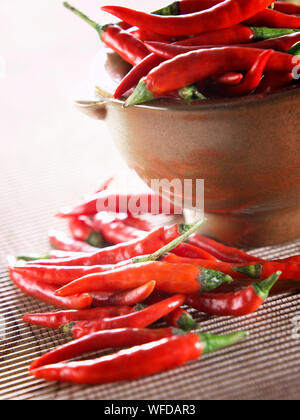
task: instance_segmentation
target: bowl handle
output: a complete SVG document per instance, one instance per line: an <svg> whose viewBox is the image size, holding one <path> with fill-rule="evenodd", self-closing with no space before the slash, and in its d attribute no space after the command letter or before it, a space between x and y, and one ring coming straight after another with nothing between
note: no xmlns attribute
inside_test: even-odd
<svg viewBox="0 0 300 420"><path fill-rule="evenodd" d="M107 113L106 105L108 102L108 100L104 100L100 101L75 101L75 106L83 113L91 117L92 118L99 120L104 120L106 117L106 111Z"/></svg>

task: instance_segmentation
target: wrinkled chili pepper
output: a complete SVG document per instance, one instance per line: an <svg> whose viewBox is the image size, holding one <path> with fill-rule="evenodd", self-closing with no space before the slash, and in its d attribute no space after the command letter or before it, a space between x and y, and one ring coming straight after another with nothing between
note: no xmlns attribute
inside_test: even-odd
<svg viewBox="0 0 300 420"><path fill-rule="evenodd" d="M257 59L247 73L240 84L235 86L213 85L213 89L219 96L228 97L242 96L247 95L253 92L260 85L266 65L269 60L271 55L273 54L273 50L263 50L257 58Z"/></svg>
<svg viewBox="0 0 300 420"><path fill-rule="evenodd" d="M58 250L76 252L84 252L86 253L91 252L95 252L95 247L92 246L86 243L86 242L75 240L74 239L69 237L63 232L57 230L51 229L48 233L48 238L51 245Z"/></svg>
<svg viewBox="0 0 300 420"><path fill-rule="evenodd" d="M121 56L124 60L133 65L137 64L145 58L148 54L148 52L144 45L142 41L138 40L135 36L124 30L117 25L113 25L111 24L102 26L93 21L81 12L65 2L64 6L73 12L82 19L95 29L106 46L112 49Z"/></svg>
<svg viewBox="0 0 300 420"><path fill-rule="evenodd" d="M81 216L77 218L70 218L68 222L68 226L72 236L76 240L84 242L94 247L101 247L103 242L100 233L94 230L89 219L85 217Z"/></svg>
<svg viewBox="0 0 300 420"><path fill-rule="evenodd" d="M193 245L201 248L213 255L221 261L232 263L248 263L262 261L260 258L250 255L239 249L227 246L208 237L197 234L189 237L188 241Z"/></svg>
<svg viewBox="0 0 300 420"><path fill-rule="evenodd" d="M124 213L134 215L146 214L150 213L154 215L163 214L182 214L182 210L181 208L170 203L158 195L150 193L151 194L128 194L124 195L120 194L111 194L105 191L94 195L87 200L73 208L64 208L56 215L59 217L69 217L85 215L92 216L102 211L117 213Z"/></svg>
<svg viewBox="0 0 300 420"><path fill-rule="evenodd" d="M257 49L236 47L226 47L222 48L214 48L207 50L204 49L176 56L176 57L163 63L149 73L147 77L143 78L139 83L133 94L128 98L124 106L126 107L150 101L171 91L177 90L183 87L205 79L216 74L222 74L231 71L247 71L260 54L261 50ZM292 71L300 62L300 58L294 57L290 55L274 51L267 64L266 70L275 71ZM160 50L170 51L170 57L174 54L174 45L160 44ZM158 48L152 48L157 52ZM154 43L146 43L154 45Z"/></svg>
<svg viewBox="0 0 300 420"><path fill-rule="evenodd" d="M33 370L39 367L50 364L54 364L77 357L84 353L88 353L108 348L116 348L129 347L160 340L161 339L184 334L184 332L178 329L172 328L150 329L123 328L117 329L100 331L70 342L59 347L45 354L30 365L29 370Z"/></svg>
<svg viewBox="0 0 300 420"><path fill-rule="evenodd" d="M201 268L193 264L174 264L163 262L152 261L147 263L133 264L110 271L97 274L92 274L79 279L61 288L55 292L59 296L67 296L82 292L95 291L110 291L108 292L120 291L135 288L154 279L156 282L156 290L168 293L181 293L185 294L198 293L214 289L224 283L228 283L232 282L232 278L228 275L223 274L214 270Z"/></svg>
<svg viewBox="0 0 300 420"><path fill-rule="evenodd" d="M272 288L278 280L282 272L278 272L262 282L252 284L247 288L237 292L224 294L220 293L215 293L200 295L191 295L187 297L187 304L201 312L208 314L222 316L242 316L250 314L258 310L261 305L266 301Z"/></svg>
<svg viewBox="0 0 300 420"><path fill-rule="evenodd" d="M138 311L121 316L101 319L96 319L89 321L72 322L61 327L62 331L76 339L89 334L102 330L122 328L144 328L154 323L165 316L184 303L186 297L182 295L176 295Z"/></svg>
<svg viewBox="0 0 300 420"><path fill-rule="evenodd" d="M198 34L217 30L233 26L249 18L268 7L273 2L269 0L249 0L246 2L242 0L228 0L218 4L214 7L197 13L177 16L162 16L150 14L118 6L103 6L102 10L114 15L128 23L141 29L155 32L160 34L174 36L185 36Z"/></svg>
<svg viewBox="0 0 300 420"><path fill-rule="evenodd" d="M93 227L100 232L104 239L109 243L115 245L144 237L147 233L145 231L141 231L125 224L123 221L114 217L107 217L107 214L103 214L102 212L95 215L93 219Z"/></svg>
<svg viewBox="0 0 300 420"><path fill-rule="evenodd" d="M112 307L98 308L79 310L74 310L58 312L43 313L29 314L24 315L22 319L26 322L35 325L42 326L47 328L58 329L68 323L76 321L95 320L104 319L109 317L113 317L122 316L130 313L135 310L130 306L123 306L121 307Z"/></svg>
<svg viewBox="0 0 300 420"><path fill-rule="evenodd" d="M82 309L89 308L92 303L92 299L91 295L86 293L66 298L62 298L55 295L54 292L56 288L52 286L47 285L15 272L14 270L10 269L9 271L11 279L14 283L21 291L27 295L40 300L46 303L62 309Z"/></svg>
<svg viewBox="0 0 300 420"><path fill-rule="evenodd" d="M156 281L150 281L144 285L124 292L114 293L96 292L92 292L91 295L93 299L92 307L115 305L113 306L122 306L124 305L133 306L142 302L150 296L154 290L156 285Z"/></svg>
<svg viewBox="0 0 300 420"><path fill-rule="evenodd" d="M245 23L249 25L261 26L265 26L277 28L300 28L300 16L289 15L282 13L278 11L269 9L265 9L259 13L249 19L247 19Z"/></svg>
<svg viewBox="0 0 300 420"><path fill-rule="evenodd" d="M30 371L30 374L36 377L54 381L62 381L86 384L95 384L137 379L137 378L171 369L182 365L189 361L196 360L203 355L234 344L248 336L248 333L242 331L224 336L214 336L210 334L192 333L172 337L134 347L127 350L123 350L112 355L98 358L92 361L61 363L51 365L47 365Z"/></svg>

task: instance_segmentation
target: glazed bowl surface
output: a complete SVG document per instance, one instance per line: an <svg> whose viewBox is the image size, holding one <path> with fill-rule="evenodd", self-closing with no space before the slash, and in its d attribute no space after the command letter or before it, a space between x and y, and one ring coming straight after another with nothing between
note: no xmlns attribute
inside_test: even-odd
<svg viewBox="0 0 300 420"><path fill-rule="evenodd" d="M151 103L126 109L122 108L123 101L115 100L111 97L118 82L128 70L128 66L114 54L102 50L93 64L92 86L99 86L102 93L95 98L78 100L76 104L82 111L97 119L105 119L115 143L129 166L149 185L153 179L205 180L205 211L208 216L208 222L203 228L202 232L226 243L247 247L272 245L294 240L300 237L300 89L293 89L264 97L255 96L230 100L198 102L189 106L169 100L158 100Z"/></svg>

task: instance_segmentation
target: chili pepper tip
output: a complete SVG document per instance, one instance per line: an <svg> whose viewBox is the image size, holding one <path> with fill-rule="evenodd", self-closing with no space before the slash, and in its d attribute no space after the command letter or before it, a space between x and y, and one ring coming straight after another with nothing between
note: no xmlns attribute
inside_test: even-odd
<svg viewBox="0 0 300 420"><path fill-rule="evenodd" d="M259 283L256 283L251 286L255 289L256 294L264 301L267 299L272 288L277 282L279 279L282 273L281 271L278 271L275 273L267 279Z"/></svg>
<svg viewBox="0 0 300 420"><path fill-rule="evenodd" d="M153 93L149 90L148 89L145 82L145 78L143 78L139 83L133 93L126 101L123 107L125 108L144 103L150 101L154 99L154 97Z"/></svg>
<svg viewBox="0 0 300 420"><path fill-rule="evenodd" d="M233 267L233 270L246 276L253 279L260 279L262 274L263 266L261 263L257 263L259 264L254 264L246 266L238 267Z"/></svg>
<svg viewBox="0 0 300 420"><path fill-rule="evenodd" d="M164 16L180 15L181 13L180 7L180 3L179 1L175 1L175 2L158 10L154 12L152 12L152 14Z"/></svg>
<svg viewBox="0 0 300 420"><path fill-rule="evenodd" d="M248 331L241 331L233 333L227 335L219 336L206 333L197 333L198 336L203 346L203 354L207 354L221 349L235 344L240 341L246 338L250 335Z"/></svg>

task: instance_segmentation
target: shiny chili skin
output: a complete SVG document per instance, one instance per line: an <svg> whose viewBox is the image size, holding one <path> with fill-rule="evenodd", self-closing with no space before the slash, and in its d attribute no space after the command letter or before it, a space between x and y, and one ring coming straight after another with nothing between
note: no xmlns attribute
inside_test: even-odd
<svg viewBox="0 0 300 420"><path fill-rule="evenodd" d="M198 295L191 295L187 297L187 304L201 312L213 315L224 316L244 316L252 313L258 310L261 305L265 302L272 288L279 278L280 272L279 272L263 282L253 284L243 290L232 293L228 293L224 294L220 293L214 293L204 294L200 296Z"/></svg>
<svg viewBox="0 0 300 420"><path fill-rule="evenodd" d="M55 295L54 292L57 289L53 286L47 285L15 272L11 269L9 270L11 279L14 283L21 291L27 295L40 300L46 303L62 309L85 309L90 307L92 303L92 299L91 295L86 293L66 298L62 298Z"/></svg>
<svg viewBox="0 0 300 420"><path fill-rule="evenodd" d="M160 16L137 11L123 7L115 6L108 6L102 7L102 10L108 12L134 26L140 27L142 29L165 35L178 36L185 36L198 34L217 30L233 26L249 18L268 7L273 2L269 0L249 0L246 2L242 0L228 0L218 4L212 8L206 10L191 14L175 16Z"/></svg>
<svg viewBox="0 0 300 420"><path fill-rule="evenodd" d="M227 85L233 86L237 85L243 80L244 76L242 73L230 72L223 75L213 77L213 81L214 79L217 83Z"/></svg>
<svg viewBox="0 0 300 420"><path fill-rule="evenodd" d="M228 97L242 96L247 95L254 91L260 85L263 75L265 68L270 57L274 50L264 50L259 56L250 69L246 74L241 83L235 86L230 86L218 85L214 86L214 91L218 93L219 96Z"/></svg>
<svg viewBox="0 0 300 420"><path fill-rule="evenodd" d="M134 228L137 229L147 232L151 232L153 230L153 226L148 221L141 218L136 217L129 215L128 214L124 220L123 218L123 221L125 224Z"/></svg>
<svg viewBox="0 0 300 420"><path fill-rule="evenodd" d="M121 328L144 328L154 323L165 316L184 303L186 297L182 295L176 295L145 308L139 311L126 314L122 316L100 319L96 319L89 321L81 321L69 324L63 327L63 331L71 334L73 338L77 339L82 337L82 336L91 334L100 330L116 329Z"/></svg>
<svg viewBox="0 0 300 420"><path fill-rule="evenodd" d="M73 239L68 237L64 232L56 231L58 230L51 229L48 233L48 238L51 245L58 250L76 252L95 252L95 247L94 247L90 245L85 242L76 240Z"/></svg>
<svg viewBox="0 0 300 420"><path fill-rule="evenodd" d="M192 236L188 240L188 242L195 246L199 247L205 250L213 255L221 261L232 263L248 263L262 261L260 258L250 255L239 249L227 246L208 237L197 234Z"/></svg>
<svg viewBox="0 0 300 420"><path fill-rule="evenodd" d="M68 226L71 234L74 239L80 241L85 242L90 245L94 247L101 247L102 243L102 237L99 232L94 230L90 219L84 216L76 217L68 219Z"/></svg>
<svg viewBox="0 0 300 420"><path fill-rule="evenodd" d="M249 25L269 27L280 28L300 28L300 16L289 15L282 13L278 11L269 9L266 9L247 20L245 23Z"/></svg>
<svg viewBox="0 0 300 420"><path fill-rule="evenodd" d="M74 310L58 312L45 313L27 314L22 317L23 321L30 323L34 325L42 326L47 328L58 329L62 326L68 323L76 321L98 320L110 317L115 317L125 315L130 313L134 311L134 308L130 306L124 306L120 307L105 307L89 309L79 310Z"/></svg>
<svg viewBox="0 0 300 420"><path fill-rule="evenodd" d="M92 307L107 306L113 305L116 306L132 306L142 302L150 296L154 290L156 285L156 281L151 281L143 285L138 287L127 291L115 293L103 292L92 292L91 295L93 299Z"/></svg>
<svg viewBox="0 0 300 420"><path fill-rule="evenodd" d="M212 272L208 269L198 267L193 261L198 261L191 258L192 264L175 264L155 261L133 264L107 272L96 274L92 274L79 279L61 288L55 292L59 296L66 296L85 291L120 291L135 288L155 278L156 284L156 290L167 293L180 293L184 294L195 293L199 293L211 286L211 275L215 280L211 288L216 288L220 284L233 281L230 276L214 271ZM209 262L211 261L203 260Z"/></svg>
<svg viewBox="0 0 300 420"><path fill-rule="evenodd" d="M105 191L104 191L94 195L82 203L72 208L63 208L56 216L63 217L69 217L85 215L91 216L104 211L116 213L124 213L132 215L148 214L149 213L156 215L161 214L180 214L182 213L181 209L175 206L159 196L154 194L111 194Z"/></svg>
<svg viewBox="0 0 300 420"><path fill-rule="evenodd" d="M144 238L102 249L85 256L74 258L55 260L41 260L37 262L40 265L80 266L100 265L107 264L116 264L141 255L151 254L180 236L180 225L175 225L169 228L159 228L152 232L151 232Z"/></svg>
<svg viewBox="0 0 300 420"><path fill-rule="evenodd" d="M55 364L66 360L71 359L83 354L109 348L115 348L130 347L143 344L178 335L178 331L172 328L150 329L123 328L117 329L100 331L70 342L59 347L45 354L30 365L29 370L33 370L39 367L51 364Z"/></svg>
<svg viewBox="0 0 300 420"><path fill-rule="evenodd" d="M279 90L285 88L290 85L295 81L294 77L292 73L267 72L266 72L262 81L256 92L256 93L264 95L266 95Z"/></svg>
<svg viewBox="0 0 300 420"><path fill-rule="evenodd" d="M97 31L103 43L108 47L112 49L121 56L124 60L133 65L138 64L142 59L148 55L147 50L142 42L129 32L123 29L118 25L109 24L105 26L101 26L76 9L72 6L67 3L64 3L64 6L70 10L82 19Z"/></svg>
<svg viewBox="0 0 300 420"><path fill-rule="evenodd" d="M196 246L190 244L184 243L182 243L174 249L171 252L176 255L182 257L192 258L205 259L214 261L218 261L218 259L204 250Z"/></svg>
<svg viewBox="0 0 300 420"><path fill-rule="evenodd" d="M30 371L31 375L53 381L63 381L81 384L94 384L115 382L125 380L131 380L174 368L182 365L189 361L199 359L203 352L203 347L197 335L190 333L190 334L161 339L161 340L134 347L127 350L123 350L112 355L107 356L91 361L80 362L62 363L44 366Z"/></svg>
<svg viewBox="0 0 300 420"><path fill-rule="evenodd" d="M253 48L268 49L273 49L277 51L286 52L298 42L300 41L300 32L296 32L294 33L293 33L272 39L268 39L251 44L252 49Z"/></svg>

